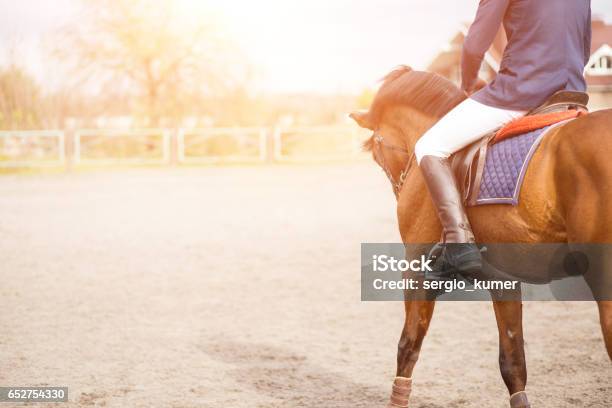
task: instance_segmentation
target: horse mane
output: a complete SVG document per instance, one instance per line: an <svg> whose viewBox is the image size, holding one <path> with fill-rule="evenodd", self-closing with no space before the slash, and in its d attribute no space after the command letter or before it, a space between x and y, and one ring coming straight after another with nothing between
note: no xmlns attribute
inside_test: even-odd
<svg viewBox="0 0 612 408"><path fill-rule="evenodd" d="M435 73L420 71L415 71L409 66L401 65L382 78L382 83L370 107L369 116L373 124L378 127L384 111L390 106L399 105L409 106L429 116L440 118L465 99L465 94L451 81ZM371 138L363 144L366 150L371 150L372 146Z"/></svg>

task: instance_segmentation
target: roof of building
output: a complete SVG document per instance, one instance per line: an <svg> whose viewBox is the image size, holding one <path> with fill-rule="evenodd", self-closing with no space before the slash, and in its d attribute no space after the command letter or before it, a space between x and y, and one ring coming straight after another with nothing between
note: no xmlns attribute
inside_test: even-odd
<svg viewBox="0 0 612 408"><path fill-rule="evenodd" d="M592 42L591 48L592 52L595 52L605 44L612 46L612 24L608 24L603 20L597 19L592 21Z"/></svg>

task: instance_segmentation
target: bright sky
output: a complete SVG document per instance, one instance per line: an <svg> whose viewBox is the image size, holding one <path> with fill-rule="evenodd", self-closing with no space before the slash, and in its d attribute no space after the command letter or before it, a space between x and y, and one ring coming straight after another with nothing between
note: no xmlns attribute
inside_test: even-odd
<svg viewBox="0 0 612 408"><path fill-rule="evenodd" d="M191 17L201 15L210 7L223 17L224 26L232 33L258 73L256 87L261 90L275 92L355 92L372 85L395 65L408 64L422 69L446 43L461 23L472 19L478 2L474 0L259 0L176 0ZM5 57L12 44L18 44L17 54L33 73L43 81L47 80L46 63L40 48L40 41L56 27L71 20L75 12L77 0L0 0L0 57ZM612 0L592 0L593 13L612 21Z"/></svg>

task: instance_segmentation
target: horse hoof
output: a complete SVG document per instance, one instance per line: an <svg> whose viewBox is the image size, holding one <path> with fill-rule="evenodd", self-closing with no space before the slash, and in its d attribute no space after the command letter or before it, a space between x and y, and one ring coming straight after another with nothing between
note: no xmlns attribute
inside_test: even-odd
<svg viewBox="0 0 612 408"><path fill-rule="evenodd" d="M389 403L388 403L386 408L408 408L408 402L411 391L412 382L411 378L400 377L396 377L393 384L392 388L392 392Z"/></svg>
<svg viewBox="0 0 612 408"><path fill-rule="evenodd" d="M510 400L510 407L513 408L529 408L531 407L527 397L527 395L525 391L521 391L511 395Z"/></svg>

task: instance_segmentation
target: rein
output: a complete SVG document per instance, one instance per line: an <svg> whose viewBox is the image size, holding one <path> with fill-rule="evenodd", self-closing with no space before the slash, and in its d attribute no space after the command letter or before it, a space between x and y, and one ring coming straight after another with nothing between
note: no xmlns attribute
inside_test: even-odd
<svg viewBox="0 0 612 408"><path fill-rule="evenodd" d="M392 186L393 191L397 200L404 184L407 175L411 169L416 158L414 152L410 153L407 149L387 143L384 139L382 135L375 131L373 137L378 153L380 162L379 164L387 176ZM397 181L396 181L386 163L383 147L385 149L396 151L410 156L404 168L401 172Z"/></svg>

